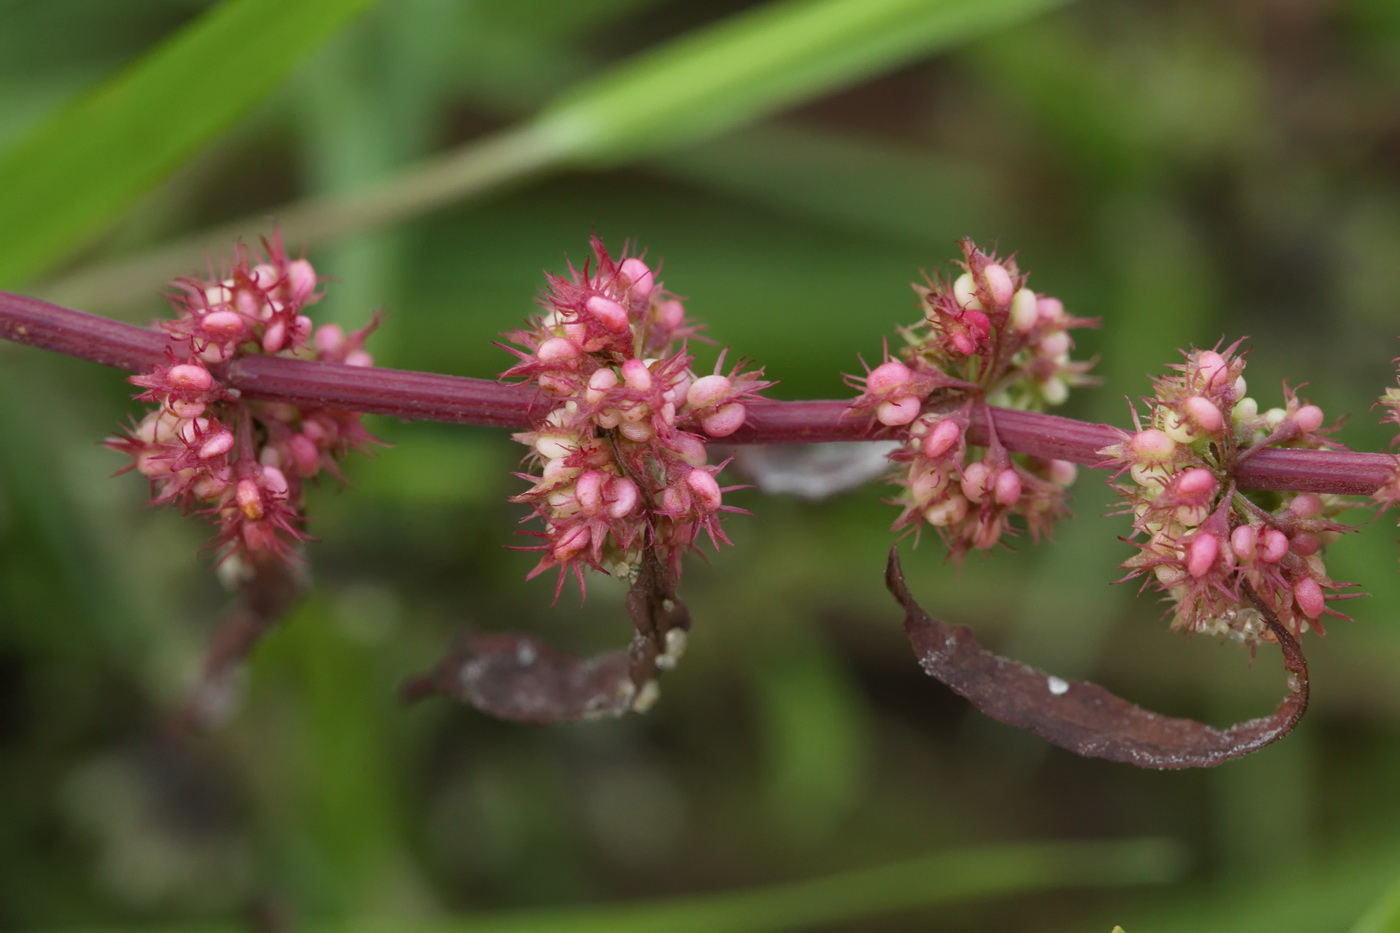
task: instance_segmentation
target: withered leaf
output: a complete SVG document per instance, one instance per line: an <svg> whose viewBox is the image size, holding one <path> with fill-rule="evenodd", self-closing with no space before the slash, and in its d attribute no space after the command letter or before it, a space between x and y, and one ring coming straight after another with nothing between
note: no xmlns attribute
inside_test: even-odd
<svg viewBox="0 0 1400 933"><path fill-rule="evenodd" d="M690 623L688 613L676 597L674 578L651 550L647 551L625 603L636 633L629 648L582 659L558 651L534 637L519 633L465 633L437 668L404 684L403 695L409 701L436 694L450 695L486 713L507 720L545 724L572 722L645 710L656 697L658 675L677 661Z"/></svg>
<svg viewBox="0 0 1400 933"><path fill-rule="evenodd" d="M1214 766L1260 749L1290 733L1307 708L1309 687L1306 661L1295 638L1249 590L1246 595L1263 616L1281 648L1285 667L1290 673L1290 691L1270 717L1243 721L1223 730L1189 719L1163 716L1138 707L1092 682L1064 680L981 648L968 628L945 623L928 615L909 593L896 549L891 548L886 573L886 585L905 610L905 631L925 672L974 704L983 714L1010 725L1029 730L1053 744L1083 756L1128 763L1144 768L1173 769Z"/></svg>

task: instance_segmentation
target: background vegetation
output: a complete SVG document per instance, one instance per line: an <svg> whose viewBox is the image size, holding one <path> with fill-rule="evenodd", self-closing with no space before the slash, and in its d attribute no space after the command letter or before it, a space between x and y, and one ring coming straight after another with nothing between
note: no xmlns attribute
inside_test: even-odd
<svg viewBox="0 0 1400 933"><path fill-rule="evenodd" d="M1400 639L1395 534L1387 521L1337 543L1328 567L1372 594L1307 648L1314 672L1314 708L1297 733L1253 757L1207 773L1150 773L1074 757L977 716L918 671L880 578L893 514L876 486L817 503L744 493L731 549L689 566L684 589L697 622L689 654L648 716L564 729L506 726L445 702L402 708L395 685L432 664L460 626L525 628L581 650L626 640L620 589L597 583L583 607L523 578L534 558L514 550L517 447L502 432L380 420L371 428L394 447L348 468L353 488L314 493L313 595L252 659L244 703L215 734L178 744L164 733L222 604L197 523L141 508L145 487L96 442L136 409L118 372L0 345L0 928L35 929L724 929L1377 930L1400 924ZM384 308L376 360L391 367L488 376L509 362L490 340L529 314L544 271L584 257L588 234L640 244L719 342L763 363L784 398L843 396L842 379L915 313L907 283L949 259L963 234L1016 251L1034 286L1104 325L1088 339L1106 387L1072 403L1076 416L1125 424L1126 403L1184 347L1252 335L1250 386L1263 403L1286 377L1333 416L1351 413L1350 445L1386 449L1369 404L1393 379L1400 248L1400 8L1383 0L1194 3L998 0L687 4L678 0L344 1L0 0L0 286L133 321L160 317L162 284L228 252L230 222L254 239L276 220L333 282L322 313L353 325ZM1087 471L1057 542L948 567L931 539L905 560L917 594L931 611L972 626L1003 651L1068 676L1090 676L1154 708L1224 723L1270 710L1283 689L1276 657L1169 635L1153 602L1110 584L1129 551L1098 476Z"/></svg>

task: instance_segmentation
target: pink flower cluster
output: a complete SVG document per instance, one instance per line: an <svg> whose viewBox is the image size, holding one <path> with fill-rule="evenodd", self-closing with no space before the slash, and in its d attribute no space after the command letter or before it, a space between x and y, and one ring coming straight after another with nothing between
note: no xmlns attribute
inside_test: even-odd
<svg viewBox="0 0 1400 933"><path fill-rule="evenodd" d="M697 329L687 322L682 304L657 281L653 270L638 257L611 258L596 236L591 243L593 261L562 276L549 275L542 313L508 338L524 349L508 348L521 360L500 378L523 378L538 386L547 410L514 439L532 448L526 460L539 474L523 475L533 487L511 500L529 504L544 522L542 558L530 576L561 567L556 593L570 571L584 590L583 566L631 579L639 565L643 549L652 549L678 573L680 559L703 531L715 545L728 542L720 525L720 512L739 510L722 503L725 491L715 479L722 466L709 464L705 440L733 435L746 421L746 403L767 386L759 371L723 370L723 353L712 374L697 377L685 342Z"/></svg>
<svg viewBox="0 0 1400 933"><path fill-rule="evenodd" d="M217 281L179 280L180 293L172 298L178 318L161 324L173 339L168 363L129 380L146 390L135 397L157 406L123 436L109 439L107 445L131 457L130 467L151 480L153 502L206 513L218 526L223 559L287 559L296 541L304 539L303 484L325 469L338 476L335 460L351 448L362 448L373 442L354 412L246 400L219 382L218 368L239 354L264 353L327 360L360 366L373 365L363 345L374 324L347 335L334 323L315 328L302 309L318 300L316 273L306 259L289 260L277 237L265 246L266 261L254 264L240 245L233 268Z"/></svg>
<svg viewBox="0 0 1400 933"><path fill-rule="evenodd" d="M1347 505L1335 497L1303 493L1241 493L1230 479L1237 464L1264 447L1278 446L1314 449L1339 446L1325 437L1324 414L1317 406L1303 403L1285 386L1285 406L1260 412L1257 402L1246 394L1245 361L1236 344L1222 350L1191 351L1173 373L1156 380L1146 420L1134 412L1137 431L1102 452L1131 480L1118 486L1130 505L1139 554L1125 563L1130 578L1144 575L1146 583L1166 593L1174 605L1174 625L1188 632L1221 635L1249 644L1271 639L1260 612L1243 597L1246 584L1295 634L1310 629L1322 632L1321 616L1340 614L1325 605L1342 586L1327 575L1321 550L1346 528L1332 519Z"/></svg>
<svg viewBox="0 0 1400 933"><path fill-rule="evenodd" d="M1053 521L1065 512L1063 488L1072 483L1077 469L1070 463L1010 455L993 436L984 451L970 449L965 437L973 407L995 405L1033 411L1064 402L1070 387L1088 382L1088 363L1072 361L1070 329L1095 323L1068 315L1059 300L1031 291L1014 261L983 253L969 240L963 240L962 274L951 280L938 279L914 287L925 315L921 322L900 332L905 346L852 385L862 391L850 409L892 430L905 444L890 457L901 467L893 481L904 489L894 503L904 508L893 529L934 527L959 559L969 548L990 549L1010 530L1009 518L1018 514L1033 537L1048 533Z"/></svg>

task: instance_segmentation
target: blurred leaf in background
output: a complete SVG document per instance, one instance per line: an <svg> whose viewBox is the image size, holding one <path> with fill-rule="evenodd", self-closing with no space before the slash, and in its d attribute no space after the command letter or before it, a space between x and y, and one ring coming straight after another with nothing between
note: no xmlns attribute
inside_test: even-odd
<svg viewBox="0 0 1400 933"><path fill-rule="evenodd" d="M677 905L726 928L785 929L1378 929L1393 915L1400 811L1387 792L1400 774L1394 531L1374 525L1337 543L1330 567L1373 594L1308 648L1315 684L1313 715L1286 743L1209 774L1153 774L1074 758L974 716L917 670L880 581L892 512L875 486L817 503L745 493L731 549L688 568L685 591L697 622L690 652L647 717L567 729L520 729L445 704L400 708L395 684L431 663L460 627L525 628L581 651L615 643L625 628L621 589L601 581L582 608L522 580L533 560L514 551L517 448L501 432L383 421L372 428L394 447L350 466L351 489L313 494L315 594L254 656L242 709L215 735L173 745L161 729L192 675L220 601L196 527L140 506L144 490L95 444L132 411L120 374L6 345L0 358L0 927L33 930L295 923L453 929L488 911L541 930L599 923L598 903ZM831 397L915 310L908 284L947 261L960 235L996 242L1075 313L1104 319L1090 341L1106 386L1072 413L1113 423L1181 348L1252 334L1250 383L1263 401L1284 377L1332 414L1352 413L1345 437L1356 448L1386 449L1368 405L1391 380L1400 239L1400 17L1386 0L1286 5L914 0L691 4L668 0L221 4L0 2L0 285L142 322L160 315L163 284L227 253L232 229L254 239L277 221L332 279L321 311L349 324L385 309L378 363L485 377L509 363L490 340L528 315L545 271L582 259L590 232L639 245L720 344L766 365L781 397ZM1128 552L1094 471L1083 471L1073 521L1052 542L948 568L930 541L905 559L916 594L930 609L1059 674L1093 677L1152 707L1223 723L1267 711L1280 691L1272 660L1165 633L1157 607L1109 584ZM1010 841L1151 838L1170 837L1191 866L1181 877L1170 854L1092 885L1098 850L1042 849L1066 871L1031 877ZM836 877L850 900L773 886Z"/></svg>

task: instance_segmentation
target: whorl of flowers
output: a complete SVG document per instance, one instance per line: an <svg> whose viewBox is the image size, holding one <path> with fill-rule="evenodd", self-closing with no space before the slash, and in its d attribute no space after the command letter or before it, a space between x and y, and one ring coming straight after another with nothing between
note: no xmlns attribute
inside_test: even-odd
<svg viewBox="0 0 1400 933"><path fill-rule="evenodd" d="M315 328L303 309L319 300L316 274L308 260L288 258L278 237L263 242L266 260L255 264L240 244L233 267L215 281L180 279L171 298L177 317L160 325L172 337L167 363L128 380L146 390L135 397L156 406L122 436L108 439L106 445L131 457L130 466L151 481L153 503L172 504L208 515L217 525L222 558L236 567L291 557L295 543L304 539L303 484L325 470L339 476L336 460L351 448L363 448L373 441L354 412L246 400L219 380L220 367L241 354L272 354L366 366L373 364L363 345L374 324L347 335L334 323Z"/></svg>
<svg viewBox="0 0 1400 933"><path fill-rule="evenodd" d="M893 503L903 507L893 529L932 527L945 539L955 560L971 548L990 549L1011 529L1009 518L1019 515L1033 538L1048 533L1054 519L1065 513L1064 488L1072 483L1077 469L1070 463L1009 454L993 434L985 448L970 448L966 434L974 408L994 405L1035 411L1064 402L1071 386L1085 384L1090 363L1071 361L1071 329L1096 323L1067 315L1060 300L1033 292L1013 259L986 254L965 238L961 274L952 279L937 278L916 286L924 320L900 332L905 345L862 378L850 380L862 392L849 411L868 416L904 443L890 458L899 465L892 482L904 488Z"/></svg>
<svg viewBox="0 0 1400 933"><path fill-rule="evenodd" d="M1192 350L1172 374L1156 379L1145 419L1133 412L1137 431L1102 451L1129 481L1116 486L1129 502L1139 554L1125 563L1130 577L1145 576L1145 584L1166 593L1173 606L1173 625L1189 633L1208 633L1250 644L1272 639L1259 612L1244 597L1245 585L1295 634L1311 629L1321 633L1323 615L1342 616L1326 604L1347 584L1335 583L1326 572L1322 549L1347 528L1332 518L1348 505L1337 497L1305 493L1240 492L1231 479L1238 464L1265 447L1334 448L1320 407L1303 402L1285 385L1285 406L1264 411L1246 394L1245 361L1235 344L1221 350Z"/></svg>
<svg viewBox="0 0 1400 933"><path fill-rule="evenodd" d="M711 375L696 376L686 342L698 329L687 321L681 301L665 290L641 257L613 259L596 236L591 241L593 259L564 276L550 275L541 303L545 312L507 337L523 349L509 348L521 361L501 375L502 379L522 378L538 387L541 397L531 430L513 436L531 449L525 461L538 472L522 475L533 487L511 500L529 504L543 521L541 559L530 577L559 566L557 592L569 572L584 590L583 566L632 579L645 549L653 549L678 575L680 558L703 532L715 546L728 541L720 525L720 513L739 510L722 503L725 491L715 479L722 466L708 463L707 439L729 437L745 423L746 405L770 384L761 380L761 370L744 372L741 364L724 373L722 353Z"/></svg>

